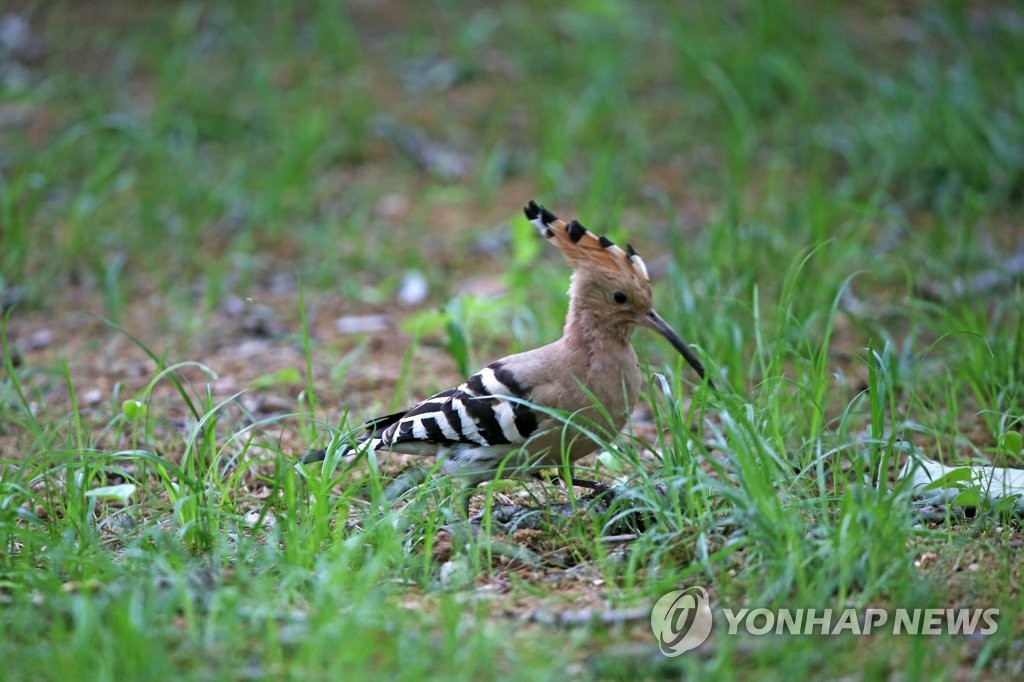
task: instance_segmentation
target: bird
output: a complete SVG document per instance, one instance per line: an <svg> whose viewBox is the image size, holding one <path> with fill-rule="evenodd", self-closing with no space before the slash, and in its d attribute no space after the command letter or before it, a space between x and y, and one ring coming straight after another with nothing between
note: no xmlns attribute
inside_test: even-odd
<svg viewBox="0 0 1024 682"><path fill-rule="evenodd" d="M524 208L525 216L547 242L558 248L571 268L568 310L561 337L546 345L496 360L455 387L437 393L403 411L371 419L362 425L360 436L341 446L341 457L373 451L438 456L442 475L464 477L469 487L499 477L510 477L527 470L573 463L599 449L600 444L579 429L566 429L566 414L574 424L587 424L590 432L612 437L623 428L639 395L643 379L638 357L630 340L635 329L643 326L661 335L714 391L714 387L701 361L663 317L654 310L652 288L646 264L630 244L624 250L606 237L595 234L575 219L566 222L532 199ZM326 450L308 452L301 461L308 463L325 459Z"/></svg>

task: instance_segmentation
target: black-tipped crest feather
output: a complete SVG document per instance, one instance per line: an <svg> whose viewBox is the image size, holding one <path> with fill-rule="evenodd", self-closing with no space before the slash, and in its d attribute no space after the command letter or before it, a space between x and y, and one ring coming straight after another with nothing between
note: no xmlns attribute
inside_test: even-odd
<svg viewBox="0 0 1024 682"><path fill-rule="evenodd" d="M581 224L577 220L573 219L566 227L567 233L572 242L577 243L587 233L587 229Z"/></svg>

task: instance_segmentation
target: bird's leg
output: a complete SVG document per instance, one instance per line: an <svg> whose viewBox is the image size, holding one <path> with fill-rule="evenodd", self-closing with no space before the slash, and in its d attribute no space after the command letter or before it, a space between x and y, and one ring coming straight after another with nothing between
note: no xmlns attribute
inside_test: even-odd
<svg viewBox="0 0 1024 682"><path fill-rule="evenodd" d="M411 490L426 481L429 476L428 470L422 467L417 466L408 468L403 471L391 481L385 489L383 494L386 502L390 503L394 502Z"/></svg>
<svg viewBox="0 0 1024 682"><path fill-rule="evenodd" d="M599 495L615 491L614 487L602 482L572 478L572 486L588 489L593 491L598 495Z"/></svg>
<svg viewBox="0 0 1024 682"><path fill-rule="evenodd" d="M460 491L461 499L461 507L464 517L468 519L470 515L470 507L471 499L476 490L478 484L468 484Z"/></svg>
<svg viewBox="0 0 1024 682"><path fill-rule="evenodd" d="M552 479L548 479L554 482L561 482L564 484L587 489L593 491L598 495L610 492L615 489L611 486L601 482L584 479L579 479L575 477L575 468L570 465L569 472L569 480L567 481L561 475L557 475Z"/></svg>

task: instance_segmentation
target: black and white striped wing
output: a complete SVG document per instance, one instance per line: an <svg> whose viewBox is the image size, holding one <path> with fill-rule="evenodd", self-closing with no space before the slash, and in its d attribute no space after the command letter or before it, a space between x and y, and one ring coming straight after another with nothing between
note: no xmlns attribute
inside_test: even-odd
<svg viewBox="0 0 1024 682"><path fill-rule="evenodd" d="M418 404L399 417L394 415L370 423L376 426L374 436L379 437L383 448L401 450L401 444L429 443L444 447L457 445L486 446L523 443L538 429L538 416L531 408L519 401L529 399L529 388L521 385L512 373L500 361L491 364L459 386L439 393ZM387 423L386 428L381 429L382 422Z"/></svg>

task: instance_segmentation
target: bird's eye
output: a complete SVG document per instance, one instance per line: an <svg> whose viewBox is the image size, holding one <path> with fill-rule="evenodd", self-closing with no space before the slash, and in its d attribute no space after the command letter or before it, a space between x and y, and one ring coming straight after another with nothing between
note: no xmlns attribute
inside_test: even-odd
<svg viewBox="0 0 1024 682"><path fill-rule="evenodd" d="M629 298L622 292L614 292L613 297L614 301L619 304L625 304Z"/></svg>

